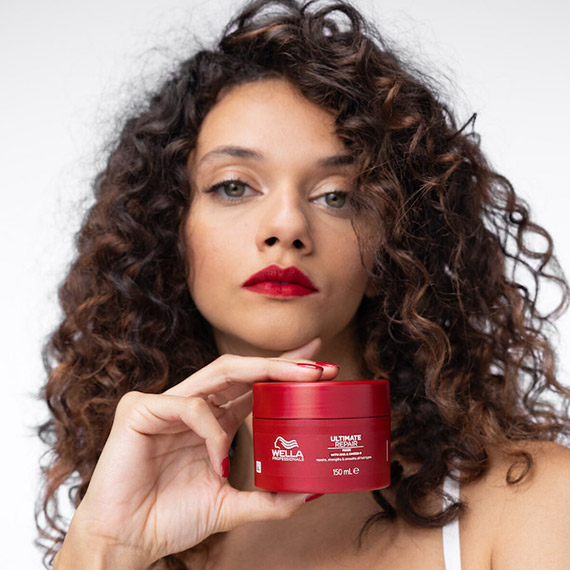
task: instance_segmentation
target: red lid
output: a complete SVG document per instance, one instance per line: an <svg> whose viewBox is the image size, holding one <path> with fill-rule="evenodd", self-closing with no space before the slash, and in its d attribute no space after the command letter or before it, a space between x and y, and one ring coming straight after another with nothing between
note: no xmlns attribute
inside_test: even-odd
<svg viewBox="0 0 570 570"><path fill-rule="evenodd" d="M290 382L259 382L253 384L253 416L257 418L318 419L325 418L348 418L386 416L390 414L389 380L355 380L351 381Z"/></svg>

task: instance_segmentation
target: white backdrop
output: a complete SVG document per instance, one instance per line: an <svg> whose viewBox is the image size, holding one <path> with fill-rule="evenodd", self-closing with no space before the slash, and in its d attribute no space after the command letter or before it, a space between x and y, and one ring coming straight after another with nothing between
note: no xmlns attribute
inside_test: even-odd
<svg viewBox="0 0 570 570"><path fill-rule="evenodd" d="M40 554L31 546L34 537L33 504L37 490L39 446L32 429L46 414L33 397L43 381L40 349L48 332L57 322L56 288L70 260L73 234L78 227L99 151L121 106L140 85L137 77L169 58L169 54L183 55L187 37L195 35L208 41L241 3L234 0L101 0L94 2L23 0L0 5L0 153L1 175L0 241L3 277L0 283L3 325L0 329L3 370L0 414L3 454L0 476L3 493L2 567L11 568L40 568ZM570 273L567 214L570 186L566 172L570 158L570 130L568 57L570 53L570 4L564 0L484 0L474 3L440 0L419 3L412 0L362 0L356 3L421 67L449 85L449 93L464 120L474 111L478 112L477 128L495 167L508 176L523 197L533 205L536 220L553 234L562 266ZM570 336L570 319L566 317L560 322L560 377L570 385L570 357L566 354Z"/></svg>

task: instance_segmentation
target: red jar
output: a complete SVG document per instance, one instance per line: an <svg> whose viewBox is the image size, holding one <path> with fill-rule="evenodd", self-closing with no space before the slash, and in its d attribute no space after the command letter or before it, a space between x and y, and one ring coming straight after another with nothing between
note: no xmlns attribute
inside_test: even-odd
<svg viewBox="0 0 570 570"><path fill-rule="evenodd" d="M390 485L390 413L389 382L385 380L302 382L260 382L253 385L253 426L255 485L262 489L277 492L332 493L362 491L384 488Z"/></svg>

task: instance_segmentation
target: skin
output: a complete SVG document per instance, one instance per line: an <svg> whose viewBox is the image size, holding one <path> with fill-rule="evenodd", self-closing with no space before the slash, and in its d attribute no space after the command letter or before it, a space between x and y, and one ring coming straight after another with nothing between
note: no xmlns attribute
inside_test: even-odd
<svg viewBox="0 0 570 570"><path fill-rule="evenodd" d="M355 174L350 158L335 133L333 115L306 100L285 81L268 80L246 84L228 92L206 117L189 164L193 185L193 201L185 229L186 241L189 247L189 289L199 310L212 325L217 345L222 353L275 355L316 338L321 338L324 352L350 352L354 347L353 317L368 287L368 281L344 193L350 192ZM302 297L275 297L246 290L241 286L252 274L272 264L284 268L295 266L308 276L319 291Z"/></svg>
<svg viewBox="0 0 570 570"><path fill-rule="evenodd" d="M121 399L110 434L94 472L86 495L76 511L64 544L56 559L55 568L147 568L153 561L170 553L182 551L201 542L211 534L228 530L247 522L287 517L305 501L306 495L259 492L241 492L231 487L223 476L222 466L232 438L251 410L251 382L268 379L277 380L310 381L333 379L337 372L335 367L299 367L297 361L305 362L320 346L320 341L314 341L296 350L271 359L225 355L163 394L156 395L131 392Z"/></svg>
<svg viewBox="0 0 570 570"><path fill-rule="evenodd" d="M293 567L329 570L345 568L422 569L443 567L441 528L414 527L400 520L373 525L359 550L354 543L365 519L379 510L369 493L327 495L305 505L306 495L259 492L253 487L251 434L248 419L251 409L251 383L262 379L308 381L358 377L361 366L353 319L363 295L369 294L368 281L349 216L330 205L338 205L336 190L350 191L353 173L349 164L322 166L322 159L344 155L342 146L334 134L333 116L308 102L287 82L272 80L243 85L226 92L204 121L197 146L188 163L193 185L193 203L185 229L190 268L189 287L197 305L212 326L221 357L163 394L128 393L119 404L111 433L55 563L55 569L143 569L164 555L184 551L207 540L209 549L188 553L188 567L229 570L253 567L272 569ZM559 445L530 442L523 445L533 456L536 464L522 485L507 486L504 479L511 462L506 453L491 449L491 465L483 478L460 489L469 507L460 521L462 570L518 570L526 568L564 569L570 557L570 485L570 452ZM251 274L271 264L300 267L319 289L316 294L283 299L243 290L242 284ZM223 466L230 442L239 429L238 442L229 485ZM244 180L248 187L218 186L229 178ZM317 359L342 365L300 367ZM440 499L434 496L426 499L437 510Z"/></svg>

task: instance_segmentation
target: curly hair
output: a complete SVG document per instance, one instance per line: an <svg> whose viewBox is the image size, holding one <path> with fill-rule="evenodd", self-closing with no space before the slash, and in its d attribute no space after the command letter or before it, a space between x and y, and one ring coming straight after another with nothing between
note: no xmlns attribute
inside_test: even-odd
<svg viewBox="0 0 570 570"><path fill-rule="evenodd" d="M555 259L550 234L531 221L528 206L518 198L508 180L492 170L482 154L471 120L462 128L422 75L404 66L375 29L347 2L263 0L248 4L228 26L216 46L189 57L126 123L94 185L95 200L77 237L77 256L58 294L65 316L45 347L44 359L49 378L42 392L52 416L38 431L50 448L43 468L46 482L38 512L38 524L52 556L64 538L65 524L59 508L58 490L67 484L74 505L82 499L111 426L117 401L128 391L162 392L218 356L209 325L196 309L187 287L188 270L181 229L192 203L186 160L195 145L202 122L225 88L266 78L283 78L294 84L307 99L335 114L337 133L358 166L357 189L350 195L357 234L373 248L374 264L371 275L377 295L363 300L357 316L365 366L371 378L391 378L394 455L415 467L404 470L393 462L394 501L390 502L378 491L373 492L379 507L377 518L399 516L417 525L440 526L458 516L464 506L461 501L434 513L423 500L437 490L447 474L466 482L480 478L487 468L489 449L498 448L513 454L508 482L514 484L525 476L533 464L530 454L512 449L512 443L525 440L556 440L570 434L567 412L568 391L556 379L555 353L549 341L555 319L566 307L569 289ZM544 312L538 307L539 293L547 285L561 292L556 309ZM185 568L180 556L174 555L163 561L169 568ZM562 399L562 411L551 403L551 394ZM537 236L546 247L534 247Z"/></svg>

